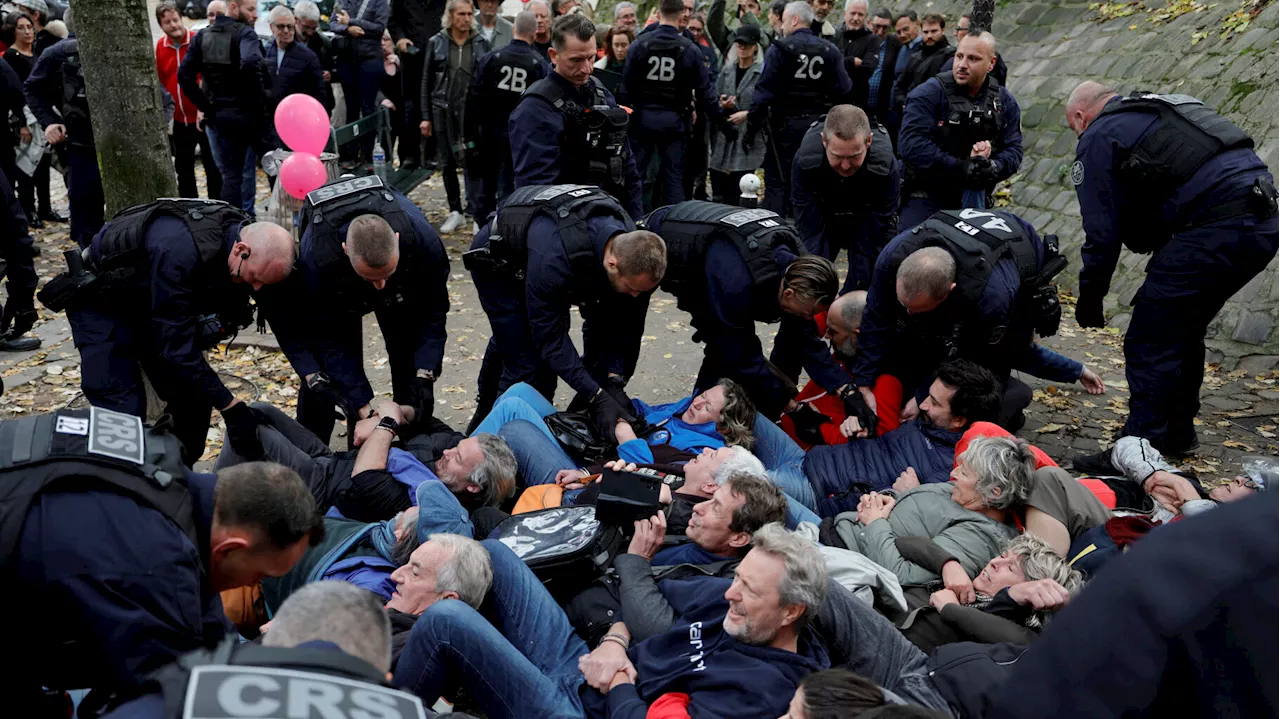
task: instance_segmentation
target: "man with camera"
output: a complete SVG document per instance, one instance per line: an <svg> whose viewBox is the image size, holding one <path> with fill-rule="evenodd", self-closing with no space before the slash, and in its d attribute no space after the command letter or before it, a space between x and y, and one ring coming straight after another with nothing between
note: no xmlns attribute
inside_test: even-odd
<svg viewBox="0 0 1280 719"><path fill-rule="evenodd" d="M227 427L227 439L247 460L261 459L263 451L256 432L262 418L228 390L202 355L254 321L249 295L284 280L293 269L294 249L292 237L280 226L265 222L246 224L242 211L218 200L167 199L129 208L116 215L94 238L86 251L68 251L69 271L50 281L40 292L41 302L54 311L66 308L74 341L81 354L82 388L91 405L144 417L147 409L143 372L166 405L189 466L203 455L212 407L220 410Z"/></svg>

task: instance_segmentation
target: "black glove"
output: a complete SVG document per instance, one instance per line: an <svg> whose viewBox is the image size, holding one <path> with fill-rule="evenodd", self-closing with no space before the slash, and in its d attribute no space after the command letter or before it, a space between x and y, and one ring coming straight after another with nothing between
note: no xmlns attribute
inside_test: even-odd
<svg viewBox="0 0 1280 719"><path fill-rule="evenodd" d="M725 137L728 143L732 143L735 142L739 134L737 126L725 119L719 123L718 129Z"/></svg>
<svg viewBox="0 0 1280 719"><path fill-rule="evenodd" d="M264 424L266 418L258 411L242 402L238 402L221 411L226 427L226 439L238 455L247 460L252 461L262 460L266 455L257 431L259 425Z"/></svg>
<svg viewBox="0 0 1280 719"><path fill-rule="evenodd" d="M307 382L307 389L326 405L333 409L335 419L344 421L352 415L346 399L342 394L331 382L326 374L322 372L316 372L311 375Z"/></svg>
<svg viewBox="0 0 1280 719"><path fill-rule="evenodd" d="M858 420L860 426L868 432L868 436L874 436L878 418L877 414L870 408L858 388L851 384L842 391L840 396L847 416L854 417Z"/></svg>
<svg viewBox="0 0 1280 719"><path fill-rule="evenodd" d="M984 157L976 156L968 159L965 166L965 187L969 189L985 189L995 182L998 169L994 161Z"/></svg>
<svg viewBox="0 0 1280 719"><path fill-rule="evenodd" d="M624 380L612 378L602 386L605 393L612 397L624 410L624 417L631 426L634 433L638 436L645 437L652 429L643 418L634 414L634 406L630 397L625 393ZM610 433L610 438L614 437Z"/></svg>
<svg viewBox="0 0 1280 719"><path fill-rule="evenodd" d="M742 146L743 152L750 154L752 151L756 142L758 132L752 132L749 130L743 135Z"/></svg>
<svg viewBox="0 0 1280 719"><path fill-rule="evenodd" d="M616 444L616 426L619 419L631 421L632 417L610 393L602 389L592 397L589 403L589 409L592 420L601 439L611 445Z"/></svg>
<svg viewBox="0 0 1280 719"><path fill-rule="evenodd" d="M415 413L414 422L420 422L433 416L435 403L434 394L434 379L426 377L415 377L412 384L412 404Z"/></svg>
<svg viewBox="0 0 1280 719"><path fill-rule="evenodd" d="M1103 327L1107 324L1103 311L1103 295L1082 288L1080 296L1077 301L1075 317L1081 327Z"/></svg>
<svg viewBox="0 0 1280 719"><path fill-rule="evenodd" d="M830 422L830 418L815 409L809 403L800 403L800 407L786 414L792 419L795 428L796 436L810 445L823 445L827 443L825 438L821 431L822 426Z"/></svg>

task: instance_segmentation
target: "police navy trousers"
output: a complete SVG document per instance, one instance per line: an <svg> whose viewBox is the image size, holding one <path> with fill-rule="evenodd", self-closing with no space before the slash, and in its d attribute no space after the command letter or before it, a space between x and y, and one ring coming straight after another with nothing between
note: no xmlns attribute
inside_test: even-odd
<svg viewBox="0 0 1280 719"><path fill-rule="evenodd" d="M1162 451L1184 448L1194 439L1193 419L1199 411L1207 327L1228 300L1265 267L1277 253L1278 239L1277 217L1260 219L1246 214L1177 233L1147 264L1147 277L1134 299L1132 317L1125 339L1126 378L1130 389L1130 413L1122 434L1144 437Z"/></svg>
<svg viewBox="0 0 1280 719"><path fill-rule="evenodd" d="M765 186L764 208L775 212L784 217L792 217L791 192L790 187L793 161L808 128L820 116L801 116L789 118L775 123L770 123L766 137L762 138L767 144L764 162Z"/></svg>
<svg viewBox="0 0 1280 719"><path fill-rule="evenodd" d="M104 207L105 201L95 148L77 145L68 145L65 157L68 165L66 178L68 195L71 237L82 248L89 246L92 239L104 225Z"/></svg>
<svg viewBox="0 0 1280 719"><path fill-rule="evenodd" d="M67 310L74 342L81 355L81 386L87 400L94 406L144 417L147 413L147 399L143 377L144 372L158 395L166 404L165 411L173 420L175 434L183 444L185 462L189 467L203 454L212 408L188 380L174 375L161 360L159 353L150 340L149 317L128 317L92 308Z"/></svg>
<svg viewBox="0 0 1280 719"><path fill-rule="evenodd" d="M631 134L631 143L637 168L645 177L645 199L649 203L644 209L649 212L656 207L684 202L686 148L687 134L655 133L638 130ZM657 162L657 171L651 180L647 169L656 156Z"/></svg>

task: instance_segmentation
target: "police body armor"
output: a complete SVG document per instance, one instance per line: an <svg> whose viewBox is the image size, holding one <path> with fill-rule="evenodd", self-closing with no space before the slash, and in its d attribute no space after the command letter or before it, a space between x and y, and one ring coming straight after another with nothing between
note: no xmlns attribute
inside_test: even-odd
<svg viewBox="0 0 1280 719"><path fill-rule="evenodd" d="M936 76L945 91L947 105L944 120L938 130L937 143L942 151L963 161L970 157L973 145L981 141L991 142L995 151L1004 132L1004 109L1001 99L1001 86L993 76L989 75L984 90L976 97L970 97L967 91L957 84L949 71ZM903 196L929 196L934 193L959 199L962 184L955 178L934 174L930 177L930 171L916 167L911 163L905 163L905 173L903 184Z"/></svg>
<svg viewBox="0 0 1280 719"><path fill-rule="evenodd" d="M1155 211L1179 187L1184 184L1211 158L1229 150L1254 147L1254 140L1240 128L1211 110L1200 101L1187 95L1164 95L1136 92L1118 102L1108 103L1098 116L1128 112L1136 112L1158 115L1158 120L1121 161L1118 174L1126 181L1126 189L1154 202Z"/></svg>
<svg viewBox="0 0 1280 719"><path fill-rule="evenodd" d="M779 118L818 116L825 114L837 101L833 79L838 70L827 66L827 43L817 36L810 34L798 34L775 39L773 44L781 50L784 61L779 69L786 88L785 96L780 98L776 110L770 111Z"/></svg>
<svg viewBox="0 0 1280 719"><path fill-rule="evenodd" d="M537 81L532 81L541 66L541 58L530 47L509 45L496 52L488 67L496 83L490 83L488 95L489 104L480 122L486 126L492 127L495 133L503 136L507 135L509 119L527 89Z"/></svg>
<svg viewBox="0 0 1280 719"><path fill-rule="evenodd" d="M655 34L652 40L647 40L643 48L649 52L643 59L642 71L635 86L627 88L635 103L657 105L674 111L687 113L691 104L691 90L683 73L679 72L681 57L689 41L681 35L670 36L664 33L660 35Z"/></svg>
<svg viewBox="0 0 1280 719"><path fill-rule="evenodd" d="M1043 258L1038 258L1034 242L1012 214L996 211L963 209L956 211L939 211L911 231L912 237L902 246L905 256L924 247L939 246L947 250L955 260L955 291L963 299L965 308L974 308L982 296L992 273L1001 259L1007 255L1015 260L1020 279L1020 290L1016 303L1018 311L1041 337L1051 336L1057 332L1061 314L1054 277L1066 267L1068 261L1058 253L1057 236L1049 235L1043 238ZM955 326L950 341L953 355L960 326Z"/></svg>
<svg viewBox="0 0 1280 719"><path fill-rule="evenodd" d="M67 132L68 141L80 146L93 146L94 142L80 54L78 50L78 39L67 39L67 58L61 68L62 100L58 109Z"/></svg>
<svg viewBox="0 0 1280 719"><path fill-rule="evenodd" d="M308 236L312 262L324 275L318 288L335 304L363 314L387 305L404 302L405 276L392 275L386 288L380 291L356 275L342 246L346 238L341 228L359 216L369 214L380 216L403 238L401 245L416 234L409 217L399 203L394 192L376 174L331 182L309 193L305 199L299 215L299 236Z"/></svg>
<svg viewBox="0 0 1280 719"><path fill-rule="evenodd" d="M27 512L38 496L47 491L100 489L126 495L160 512L171 521L199 548L192 499L186 484L180 441L161 428L145 427L140 417L94 407L83 409L65 409L46 414L0 422L0 566L13 560Z"/></svg>
<svg viewBox="0 0 1280 719"><path fill-rule="evenodd" d="M211 24L199 33L203 65L202 77L207 85L212 100L239 96L241 90L240 55L239 44L236 39L242 24L237 23Z"/></svg>
<svg viewBox="0 0 1280 719"><path fill-rule="evenodd" d="M565 138L561 146L562 170L558 180L565 183L599 186L618 197L626 196L625 167L630 151L627 133L629 119L626 111L608 104L605 89L598 79L591 76L585 89L592 95L589 104L585 106L566 96L563 88L550 78L544 78L533 84L526 92L526 96L540 97L548 101L565 118Z"/></svg>
<svg viewBox="0 0 1280 719"><path fill-rule="evenodd" d="M782 275L774 258L774 249L782 245L797 255L805 254L796 231L776 213L765 209L749 209L697 200L683 202L670 207L661 223L661 234L667 246L668 263L661 287L678 298L680 308L689 311L704 294L706 250L715 239L729 240L739 250L751 276L751 314L759 322L777 322L781 316L777 300Z"/></svg>
<svg viewBox="0 0 1280 719"><path fill-rule="evenodd" d="M616 199L598 187L575 185L553 185L549 186L528 186L517 189L507 197L491 222L488 246L463 254L464 266L470 271L491 271L518 281L525 280L528 247L527 232L536 215L546 214L557 221L562 242L574 274L578 278L592 277L602 269L586 224L589 218L600 215L617 217L623 220L628 232L636 227Z"/></svg>
<svg viewBox="0 0 1280 719"><path fill-rule="evenodd" d="M288 647L267 647L251 643L239 643L234 635L223 640L215 650L196 650L148 676L138 690L146 694L159 689L164 699L164 719L182 719L192 717L258 717L269 716L382 717L386 719L424 719L426 715L419 697L387 687L385 677L370 664L338 649L310 646Z"/></svg>

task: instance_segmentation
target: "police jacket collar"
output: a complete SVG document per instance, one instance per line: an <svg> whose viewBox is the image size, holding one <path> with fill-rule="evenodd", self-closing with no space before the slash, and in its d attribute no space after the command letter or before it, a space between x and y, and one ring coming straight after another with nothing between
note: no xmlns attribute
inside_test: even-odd
<svg viewBox="0 0 1280 719"><path fill-rule="evenodd" d="M212 25L217 25L240 24L239 21L225 14L216 16Z"/></svg>
<svg viewBox="0 0 1280 719"><path fill-rule="evenodd" d="M517 38L513 38L507 45L513 47L520 46L527 47L533 49L532 45L528 42Z"/></svg>
<svg viewBox="0 0 1280 719"><path fill-rule="evenodd" d="M193 512L197 535L200 541L199 552L207 574L209 569L209 554L211 539L211 528L214 512L214 493L217 479L216 475L192 472L188 472L186 476L188 490L192 498Z"/></svg>
<svg viewBox="0 0 1280 719"><path fill-rule="evenodd" d="M814 35L812 29L808 27L802 27L789 34L792 36L802 34Z"/></svg>
<svg viewBox="0 0 1280 719"><path fill-rule="evenodd" d="M575 99L584 96L587 92L591 82L591 76L588 76L587 82L581 86L576 86L553 69L548 73L548 78L551 82L559 84L567 93L571 93Z"/></svg>

